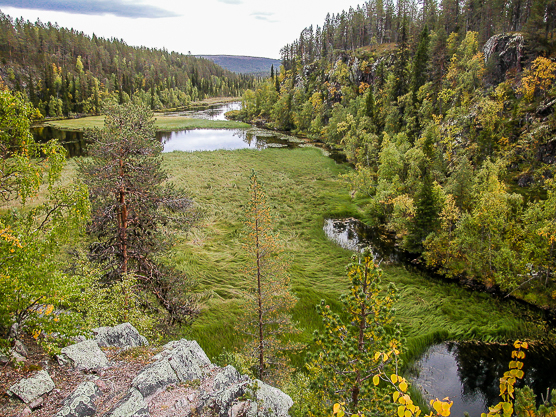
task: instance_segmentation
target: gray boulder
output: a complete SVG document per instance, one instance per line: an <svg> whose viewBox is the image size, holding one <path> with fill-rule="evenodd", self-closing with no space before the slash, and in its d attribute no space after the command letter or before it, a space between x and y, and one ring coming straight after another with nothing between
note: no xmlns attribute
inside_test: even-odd
<svg viewBox="0 0 556 417"><path fill-rule="evenodd" d="M99 347L96 341L92 340L86 340L86 341L71 345L62 349L60 355L58 355L58 361L63 365L70 364L75 368L81 370L89 370L106 367L108 365L108 361L106 357Z"/></svg>
<svg viewBox="0 0 556 417"><path fill-rule="evenodd" d="M148 407L143 397L140 392L132 388L124 398L111 410L102 417L149 417L150 415Z"/></svg>
<svg viewBox="0 0 556 417"><path fill-rule="evenodd" d="M13 349L13 351L17 352L17 353L26 358L29 357L29 353L27 348L26 347L20 340L16 340Z"/></svg>
<svg viewBox="0 0 556 417"><path fill-rule="evenodd" d="M169 346L173 348L165 356L169 359L167 360L181 382L186 382L202 378L206 370L211 367L211 363L209 359L196 341L190 341L183 339Z"/></svg>
<svg viewBox="0 0 556 417"><path fill-rule="evenodd" d="M54 383L46 371L43 370L38 372L30 378L22 379L16 384L10 387L8 392L17 396L27 404L31 403L42 395L52 391L55 387Z"/></svg>
<svg viewBox="0 0 556 417"><path fill-rule="evenodd" d="M25 362L27 360L26 357L23 356L13 349L11 349L10 352L11 360L15 363Z"/></svg>
<svg viewBox="0 0 556 417"><path fill-rule="evenodd" d="M87 381L82 383L75 389L73 393L64 400L64 405L56 415L56 417L84 417L93 416L96 412L96 407L94 403L95 398L96 398L102 394L100 390L94 382L90 381Z"/></svg>
<svg viewBox="0 0 556 417"><path fill-rule="evenodd" d="M148 341L144 336L140 335L136 328L129 323L125 323L112 327L102 327L93 329L93 333L95 333L95 339L100 347L115 347L126 348L144 346L148 346Z"/></svg>
<svg viewBox="0 0 556 417"><path fill-rule="evenodd" d="M259 417L289 417L288 409L293 405L293 400L287 394L276 388L266 384L260 380L256 380L257 387L256 396L258 408L256 416Z"/></svg>
<svg viewBox="0 0 556 417"><path fill-rule="evenodd" d="M168 359L162 359L144 368L135 378L132 382L132 387L136 389L145 398L152 396L164 389L169 385L179 382L175 372L170 365Z"/></svg>
<svg viewBox="0 0 556 417"><path fill-rule="evenodd" d="M231 385L240 382L244 382L248 380L246 376L243 379L241 375L233 366L229 365L224 368L215 376L213 384L213 391L219 391Z"/></svg>

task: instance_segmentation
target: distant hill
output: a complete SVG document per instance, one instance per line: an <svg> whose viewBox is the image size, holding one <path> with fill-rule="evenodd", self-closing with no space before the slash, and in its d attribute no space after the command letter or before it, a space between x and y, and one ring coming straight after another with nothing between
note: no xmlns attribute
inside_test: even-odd
<svg viewBox="0 0 556 417"><path fill-rule="evenodd" d="M267 58L243 56L219 55L200 55L199 57L207 59L212 61L225 69L236 73L245 74L261 75L262 76L270 75L272 65L274 65L275 70L279 70L281 64L281 60Z"/></svg>
<svg viewBox="0 0 556 417"><path fill-rule="evenodd" d="M188 55L151 48L129 46L122 40L89 36L79 31L40 22L33 23L22 19L13 19L0 11L0 78L10 89L24 92L35 107L45 116L57 117L85 113L98 113L103 102L116 102L139 101L153 109L176 108L211 97L236 97L257 84L254 76L234 73L209 60Z"/></svg>

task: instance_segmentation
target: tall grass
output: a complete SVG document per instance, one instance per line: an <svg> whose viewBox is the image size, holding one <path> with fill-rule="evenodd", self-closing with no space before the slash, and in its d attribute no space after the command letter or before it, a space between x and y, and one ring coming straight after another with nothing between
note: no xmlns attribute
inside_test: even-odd
<svg viewBox="0 0 556 417"><path fill-rule="evenodd" d="M282 238L289 267L292 288L299 300L292 313L304 331L297 339L310 344L313 332L321 323L314 306L323 298L340 312L339 295L347 291L349 283L345 275L345 267L352 254L327 240L322 228L325 217L363 216L349 197L347 187L337 176L351 168L336 164L316 149L304 148L292 150L275 149L202 152L186 153L180 152L165 154L165 167L171 175L171 181L186 188L204 212L203 221L179 241L169 256L170 262L200 282L202 289L213 291L213 297L204 307L201 316L190 329L184 329L184 335L196 339L211 358L219 355L223 349L230 350L241 347L243 340L234 327L249 287L249 277L245 276L246 255L242 249L243 219L243 206L248 199L247 187L250 170L255 169L265 186L275 219L275 225ZM406 333L406 359L414 357L435 342L448 339L498 340L519 337L540 337L543 333L543 324L530 321L533 314L510 302L502 302L486 294L475 293L453 284L441 282L399 266L384 266L384 282L395 282L401 296L397 306L397 316ZM295 360L299 365L302 361L302 355Z"/></svg>
<svg viewBox="0 0 556 417"><path fill-rule="evenodd" d="M314 306L323 299L340 313L339 295L348 291L349 283L344 270L352 254L327 239L323 230L324 219L329 217L364 216L350 198L347 186L338 176L352 168L337 164L316 148L280 149L271 148L263 150L244 149L232 151L178 152L163 154L163 164L173 183L186 189L203 213L200 222L188 232L176 235L176 244L166 257L166 261L199 281L200 289L211 291L214 296L204 304L200 317L192 326L181 329L180 335L197 340L212 359L226 350L241 348L244 339L234 328L243 306L250 280L244 273L247 259L242 247L243 223L243 207L248 200L248 180L251 169L255 169L264 184L274 216L275 229L281 235L293 291L299 299L291 314L304 331L295 338L311 347L312 332L322 324ZM511 301L504 301L431 278L400 266L384 265L383 283L393 282L399 290L400 299L397 304L397 318L402 325L406 339L404 357L407 363L432 344L442 340L465 340L474 339L486 341L520 338L539 338L546 335L545 327L536 314ZM77 177L76 164L70 160L63 174L62 182L68 184ZM300 353L294 360L295 364L302 365L304 353ZM42 192L34 204L44 200ZM8 209L10 205L2 207L0 211Z"/></svg>
<svg viewBox="0 0 556 417"><path fill-rule="evenodd" d="M252 127L248 124L236 121L220 120L213 120L199 119L182 116L173 116L155 115L155 130L163 132L190 129L212 128L213 129L223 129L227 128L232 129L247 128ZM75 119L69 119L45 122L44 125L49 125L58 129L74 131L81 131L92 128L102 128L104 125L104 116L91 116Z"/></svg>

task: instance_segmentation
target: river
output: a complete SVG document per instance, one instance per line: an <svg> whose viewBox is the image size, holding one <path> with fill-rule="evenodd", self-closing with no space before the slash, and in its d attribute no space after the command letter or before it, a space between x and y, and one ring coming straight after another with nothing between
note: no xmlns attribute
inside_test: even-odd
<svg viewBox="0 0 556 417"><path fill-rule="evenodd" d="M263 149L271 147L296 148L302 146L316 146L323 147L322 144L312 142L281 132L277 132L255 128L247 129L197 129L168 132L157 132L156 137L164 145L163 152L184 151L200 151L231 150L248 148L255 149ZM86 143L83 132L67 131L48 126L31 128L36 142L43 142L56 138L66 149L70 157L86 155ZM227 103L229 104L215 106L202 110L173 112L163 114L167 116L185 116L193 118L212 120L225 120L225 112L240 108L240 102ZM341 153L326 151L335 159L341 162L346 159Z"/></svg>
<svg viewBox="0 0 556 417"><path fill-rule="evenodd" d="M411 368L411 381L427 401L448 397L453 403L451 415L460 417L466 412L472 417L477 417L484 413L488 413L488 407L497 404L501 399L499 395L499 384L500 378L508 368L511 358L512 346L508 344L455 341L431 345ZM400 250L388 236L378 236L376 230L353 218L346 219L326 219L323 229L327 237L345 249L360 252L364 248L370 247L378 258L389 263L401 263L408 262L407 254ZM516 387L522 387L525 383L533 389L539 402L542 395L547 399L547 389L556 390L556 349L552 346L535 344L527 350L523 369L525 373L523 380L516 383ZM458 285L455 283L448 283L445 285Z"/></svg>
<svg viewBox="0 0 556 417"><path fill-rule="evenodd" d="M426 400L448 397L454 401L452 416L462 416L465 411L473 417L488 411L486 406L498 403L499 379L507 368L510 359L511 347L503 345L460 342L444 342L430 347L414 365L412 380ZM157 138L164 144L164 152L183 151L212 151L221 149L228 150L245 148L262 149L270 147L293 148L301 146L323 146L284 133L252 128L248 129L200 129L171 132L157 132ZM326 235L342 247L354 251L370 246L386 261L394 263L404 261L404 255L387 236L377 236L376 232L355 219L327 219L324 225ZM534 388L537 394L546 393L547 388L556 389L556 351L542 346L528 352L525 362L525 382ZM65 146L70 156L86 155L86 146L82 133L43 127L32 130L36 140L41 141L56 138ZM175 115L223 121L225 112L239 108L239 103L231 103L202 110L168 113L164 115ZM345 157L339 153L329 153L338 162L345 162Z"/></svg>

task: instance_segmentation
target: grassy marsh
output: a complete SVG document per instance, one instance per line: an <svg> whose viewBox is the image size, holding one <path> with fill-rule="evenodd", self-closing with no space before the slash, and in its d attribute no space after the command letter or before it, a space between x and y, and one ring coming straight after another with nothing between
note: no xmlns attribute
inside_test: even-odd
<svg viewBox="0 0 556 417"><path fill-rule="evenodd" d="M212 120L198 119L180 116L171 116L155 115L155 127L156 131L168 131L205 128L220 129L229 128L233 129L242 128L247 128L252 127L248 124L241 122L222 120ZM50 126L63 130L80 131L87 129L96 127L101 128L104 126L104 116L92 116L74 119L69 119L45 122L44 124Z"/></svg>
<svg viewBox="0 0 556 417"><path fill-rule="evenodd" d="M330 217L364 217L350 197L348 187L338 176L350 169L347 165L339 165L315 148L281 149L269 148L264 150L244 149L232 151L176 152L163 154L163 165L173 183L185 188L203 212L202 220L192 230L177 235L177 243L167 255L167 261L199 281L201 289L212 291L213 296L203 307L202 314L192 326L181 330L181 336L197 340L212 360L224 351L241 347L243 341L234 326L242 309L249 281L244 272L247 259L242 247L243 221L243 207L248 199L248 180L251 169L255 169L266 189L276 228L284 245L284 255L289 264L292 288L299 300L292 314L304 332L295 338L306 343L311 343L312 332L321 325L314 306L323 299L340 313L339 295L347 291L349 283L344 271L352 254L327 239L323 230L324 219ZM397 317L406 335L406 358L410 359L434 343L443 340L504 340L516 338L541 338L547 333L536 314L511 301L502 301L487 294L469 291L456 285L438 281L400 266L383 265L383 283L394 282L399 290L400 299L397 305ZM77 175L75 160L69 160L62 177L63 183L70 183ZM41 203L42 192L32 204ZM301 365L302 356L295 361Z"/></svg>
<svg viewBox="0 0 556 417"><path fill-rule="evenodd" d="M321 324L314 307L322 299L339 308L338 296L349 288L344 269L352 254L328 240L322 230L324 218L362 215L350 198L347 187L337 176L350 168L335 163L316 149L307 148L291 150L276 149L224 151L164 154L165 165L173 182L186 187L205 213L202 224L188 233L172 251L168 259L177 267L199 280L202 288L212 290L214 295L204 308L202 315L186 333L187 337L195 338L210 357L216 357L224 349L234 349L243 344L234 327L235 320L241 310L249 279L243 274L246 258L241 247L243 228L243 206L248 199L247 186L250 169L255 169L264 183L275 219L275 225L283 240L293 290L299 299L292 315L304 330L299 340L310 343L312 332ZM451 339L470 339L493 340L543 336L543 324L529 321L533 314L511 302L502 302L486 294L475 293L451 284L436 281L400 266L384 266L383 282L393 281L400 291L398 318L406 332L409 357L438 340Z"/></svg>

